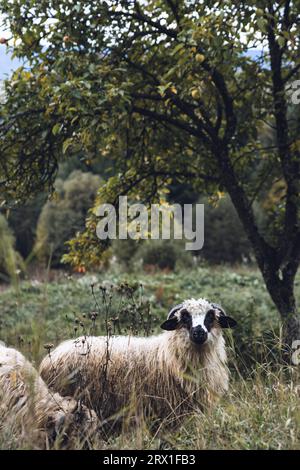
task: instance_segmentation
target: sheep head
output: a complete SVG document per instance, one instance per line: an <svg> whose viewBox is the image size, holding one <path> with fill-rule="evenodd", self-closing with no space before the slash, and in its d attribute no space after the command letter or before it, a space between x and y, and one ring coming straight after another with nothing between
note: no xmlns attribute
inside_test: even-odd
<svg viewBox="0 0 300 470"><path fill-rule="evenodd" d="M57 439L61 441L63 447L72 447L72 441L78 442L79 441L85 445L88 445L89 440L97 431L99 427L99 422L96 413L88 408L79 401L67 397L62 399L56 393L54 396L60 407L55 411L49 415L46 427L52 443Z"/></svg>
<svg viewBox="0 0 300 470"><path fill-rule="evenodd" d="M222 307L215 303L211 303L205 299L199 298L201 299L192 299L186 300L181 304L177 305L170 310L167 320L161 325L162 329L170 331L176 330L186 331L186 334L189 335L191 342L197 345L202 345L208 342L211 342L220 328L233 328L237 322L226 314Z"/></svg>

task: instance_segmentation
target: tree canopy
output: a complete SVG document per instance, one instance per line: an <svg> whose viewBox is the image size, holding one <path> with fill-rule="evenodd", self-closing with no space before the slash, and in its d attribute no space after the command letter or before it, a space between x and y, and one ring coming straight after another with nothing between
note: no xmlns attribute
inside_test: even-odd
<svg viewBox="0 0 300 470"><path fill-rule="evenodd" d="M212 194L228 192L251 243L268 289L283 318L291 321L293 331L300 330L299 317L295 318L296 304L293 292L293 285L300 259L299 194L300 160L299 119L288 92L299 75L300 2L296 0L264 1L255 0L231 1L154 0L150 1L48 0L33 1L19 0L3 0L0 9L11 32L10 43L16 57L26 58L26 65L16 71L6 83L6 99L1 108L1 195L6 202L20 200L46 187L51 190L59 162L74 154L87 161L110 158L115 172L99 190L97 201L114 202L121 193L149 201L162 197L173 180L191 183L196 190ZM95 234L95 217L92 210L85 231L72 241L68 260L77 265L91 264L97 260L101 248ZM283 188L282 195L267 207L272 221L267 234L259 230L252 204L279 182ZM269 132L273 139L264 139Z"/></svg>

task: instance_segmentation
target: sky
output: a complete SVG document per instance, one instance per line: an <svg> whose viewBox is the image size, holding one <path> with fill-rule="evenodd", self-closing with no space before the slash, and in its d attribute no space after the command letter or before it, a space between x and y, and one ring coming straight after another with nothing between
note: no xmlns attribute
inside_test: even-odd
<svg viewBox="0 0 300 470"><path fill-rule="evenodd" d="M20 63L17 59L13 60L11 59L11 55L6 53L6 46L0 44L0 80L4 79L10 74L12 70L17 68ZM4 28L2 24L2 20L3 16L1 14L0 16L0 37L4 37L4 38L8 36L8 32L4 30Z"/></svg>
<svg viewBox="0 0 300 470"><path fill-rule="evenodd" d="M10 55L6 54L6 47L0 45L0 80L7 78L8 75L10 75L11 71L17 68L21 63L20 61L16 59L12 60Z"/></svg>

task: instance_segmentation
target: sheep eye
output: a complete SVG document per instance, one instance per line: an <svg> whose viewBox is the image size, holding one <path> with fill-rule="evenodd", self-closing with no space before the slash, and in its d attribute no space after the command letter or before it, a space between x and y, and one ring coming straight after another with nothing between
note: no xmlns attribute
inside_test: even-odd
<svg viewBox="0 0 300 470"><path fill-rule="evenodd" d="M211 318L214 318L215 314L215 310L212 309L208 311L206 315L207 316Z"/></svg>
<svg viewBox="0 0 300 470"><path fill-rule="evenodd" d="M190 313L186 310L182 310L181 313L181 321L184 323L189 323L191 319Z"/></svg>
<svg viewBox="0 0 300 470"><path fill-rule="evenodd" d="M209 332L212 327L215 319L215 311L213 310L209 310L206 315L205 317L204 324Z"/></svg>

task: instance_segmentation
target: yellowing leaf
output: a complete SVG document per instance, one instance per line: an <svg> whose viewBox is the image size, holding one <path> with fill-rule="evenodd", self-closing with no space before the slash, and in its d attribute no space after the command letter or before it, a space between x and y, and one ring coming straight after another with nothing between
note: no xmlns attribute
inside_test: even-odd
<svg viewBox="0 0 300 470"><path fill-rule="evenodd" d="M65 154L70 146L72 145L72 139L66 139L63 144L63 154Z"/></svg>
<svg viewBox="0 0 300 470"><path fill-rule="evenodd" d="M193 99L199 99L200 97L200 93L198 89L193 89L191 92L191 97L192 95Z"/></svg>
<svg viewBox="0 0 300 470"><path fill-rule="evenodd" d="M200 53L196 54L195 58L198 63L203 63L205 59L205 56L202 54L198 54Z"/></svg>

